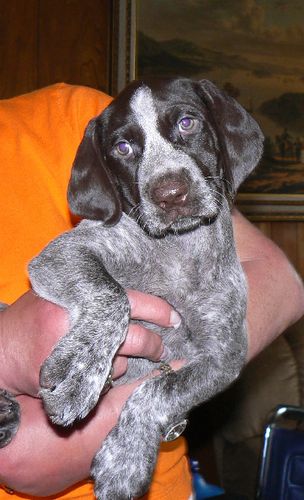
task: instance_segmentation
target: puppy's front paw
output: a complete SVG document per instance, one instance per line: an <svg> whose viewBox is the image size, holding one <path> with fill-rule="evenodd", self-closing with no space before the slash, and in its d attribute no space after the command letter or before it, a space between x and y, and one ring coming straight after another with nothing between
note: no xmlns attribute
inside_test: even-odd
<svg viewBox="0 0 304 500"><path fill-rule="evenodd" d="M111 370L113 357L126 336L129 323L129 303L125 292L117 286L107 284L106 290L101 291L98 297L92 297L89 303L79 308L77 321L73 320L74 324L66 336L62 337L53 351L42 366L40 376L40 394L44 402L46 412L54 423L65 426L71 424L77 419L82 419L93 409L97 402ZM116 286L116 296L113 292Z"/></svg>
<svg viewBox="0 0 304 500"><path fill-rule="evenodd" d="M43 400L45 409L53 423L66 426L71 424L77 419L81 419L85 417L96 404L98 400L111 368L111 358L105 356L95 348L96 352L94 352L94 346L86 345L68 337L63 337L51 355L44 363L41 368L40 377L40 394Z"/></svg>
<svg viewBox="0 0 304 500"><path fill-rule="evenodd" d="M9 444L12 439L17 432L20 420L20 408L18 403L14 397L10 395L7 391L0 389L0 448L1 448Z"/></svg>
<svg viewBox="0 0 304 500"><path fill-rule="evenodd" d="M95 483L95 495L98 500L126 500L133 498L141 497L149 488L156 461L158 448L158 441L155 436L146 435L143 440L142 429L138 432L119 425L113 429L104 442L102 447L95 457L92 464L91 473Z"/></svg>

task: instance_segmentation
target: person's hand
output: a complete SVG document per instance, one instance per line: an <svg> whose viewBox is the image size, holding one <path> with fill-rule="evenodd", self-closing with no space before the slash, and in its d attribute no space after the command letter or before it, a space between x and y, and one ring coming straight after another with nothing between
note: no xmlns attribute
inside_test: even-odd
<svg viewBox="0 0 304 500"><path fill-rule="evenodd" d="M29 291L21 297L13 304L0 313L0 386L5 388L14 394L24 394L37 396L39 388L39 373L41 364L51 352L58 340L68 331L69 323L67 312L61 308L36 296L33 292ZM130 324L128 334L115 359L113 377L117 378L125 372L127 365L127 356L140 356L156 361L162 358L164 349L161 338L156 334L140 325ZM179 317L169 304L159 298L132 290L127 291L131 307L131 318L148 321L164 327L178 326Z"/></svg>

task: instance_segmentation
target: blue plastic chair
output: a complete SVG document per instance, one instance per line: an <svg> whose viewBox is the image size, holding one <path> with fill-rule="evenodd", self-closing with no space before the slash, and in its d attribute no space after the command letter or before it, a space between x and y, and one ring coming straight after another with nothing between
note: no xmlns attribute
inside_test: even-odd
<svg viewBox="0 0 304 500"><path fill-rule="evenodd" d="M272 415L266 428L264 436L264 442L259 476L258 480L257 497L258 500L304 500L304 408L292 406L278 406Z"/></svg>
<svg viewBox="0 0 304 500"><path fill-rule="evenodd" d="M204 479L200 472L199 467L199 463L194 460L190 460L192 474L193 480L193 488L195 495L195 500L203 500L209 498L217 497L222 494L224 494L224 490L218 486L208 483Z"/></svg>

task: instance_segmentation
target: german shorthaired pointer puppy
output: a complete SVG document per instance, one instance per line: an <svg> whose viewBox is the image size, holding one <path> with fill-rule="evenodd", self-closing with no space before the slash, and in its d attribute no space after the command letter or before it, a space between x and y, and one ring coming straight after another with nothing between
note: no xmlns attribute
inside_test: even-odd
<svg viewBox="0 0 304 500"><path fill-rule="evenodd" d="M189 411L224 389L238 377L245 362L247 350L246 321L246 282L236 253L232 230L231 207L238 187L260 160L263 147L263 136L257 123L238 103L207 80L170 79L162 81L136 81L129 85L102 114L90 121L73 165L68 194L71 210L85 219L75 229L62 235L49 244L28 266L33 289L40 296L67 309L70 315L70 331L59 342L41 368L41 396L50 419L56 424L66 426L86 416L98 402L110 373L113 358L125 338L129 322L129 304L125 291L127 287L158 295L173 305L183 319L178 329L164 329L149 325L162 336L167 352L166 364L173 359L186 359L186 364L175 372L167 365L160 365L160 375L143 382L125 404L118 423L102 444L93 461L92 471L97 499L121 500L142 495L149 487L160 443L180 434ZM159 366L147 360L130 358L127 373L118 383L139 377ZM18 410L5 413L0 416L2 444L6 444L16 429L12 424L11 414L18 416ZM2 401L10 397L2 392Z"/></svg>

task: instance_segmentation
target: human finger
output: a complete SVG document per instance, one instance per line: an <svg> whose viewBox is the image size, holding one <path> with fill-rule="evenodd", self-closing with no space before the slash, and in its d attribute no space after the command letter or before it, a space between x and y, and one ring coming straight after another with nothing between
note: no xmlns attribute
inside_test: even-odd
<svg viewBox="0 0 304 500"><path fill-rule="evenodd" d="M127 356L140 357L156 361L160 360L163 355L164 357L164 346L161 337L156 333L150 330L139 324L133 324L131 323L129 327L128 334L125 340L119 350L118 353L123 356Z"/></svg>
<svg viewBox="0 0 304 500"><path fill-rule="evenodd" d="M179 315L173 308L173 307L164 300L156 296L137 291L138 290L128 289L127 293L131 309L131 318L143 320L165 327L171 327L178 328L181 322L181 319Z"/></svg>
<svg viewBox="0 0 304 500"><path fill-rule="evenodd" d="M125 356L116 355L113 361L113 369L112 376L113 380L119 378L125 374L127 370L128 364L128 358Z"/></svg>
<svg viewBox="0 0 304 500"><path fill-rule="evenodd" d="M123 385L116 385L108 392L103 396L102 401L111 407L111 411L115 413L119 416L123 405L126 400L133 392L137 387L147 380L158 376L163 372L157 367L145 376L141 378ZM178 370L184 366L186 361L183 359L170 361L169 365L174 371Z"/></svg>

